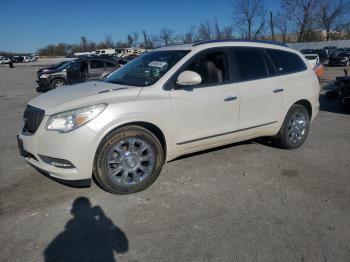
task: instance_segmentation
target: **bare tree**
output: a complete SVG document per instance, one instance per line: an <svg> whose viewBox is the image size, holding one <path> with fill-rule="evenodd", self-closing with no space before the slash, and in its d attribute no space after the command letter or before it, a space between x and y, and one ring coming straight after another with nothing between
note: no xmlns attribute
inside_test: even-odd
<svg viewBox="0 0 350 262"><path fill-rule="evenodd" d="M215 39L222 39L222 32L219 25L218 20L215 16L214 23L214 35Z"/></svg>
<svg viewBox="0 0 350 262"><path fill-rule="evenodd" d="M81 36L80 41L79 47L79 51L85 52L83 51L89 51L88 48L88 41L86 37L85 36Z"/></svg>
<svg viewBox="0 0 350 262"><path fill-rule="evenodd" d="M127 43L128 47L133 47L134 43L134 39L135 40L132 34L128 34L127 37Z"/></svg>
<svg viewBox="0 0 350 262"><path fill-rule="evenodd" d="M250 39L251 38L255 38L259 35L263 33L264 26L265 22L265 10L263 7L263 0L237 0L234 4L234 18L235 22L239 28L243 37Z"/></svg>
<svg viewBox="0 0 350 262"><path fill-rule="evenodd" d="M349 24L350 20L349 21L350 1L348 0L323 0L318 3L318 12L319 24L321 28L325 30L326 34L326 40L329 41L332 35L332 31L339 32L343 30Z"/></svg>
<svg viewBox="0 0 350 262"><path fill-rule="evenodd" d="M185 32L182 36L182 42L185 44L190 44L194 42L195 31L195 27L194 26L190 26L190 27L187 32Z"/></svg>
<svg viewBox="0 0 350 262"><path fill-rule="evenodd" d="M107 48L113 48L114 46L113 40L111 35L110 34L105 36L104 44L106 47Z"/></svg>
<svg viewBox="0 0 350 262"><path fill-rule="evenodd" d="M134 31L132 35L134 40L134 45L135 47L138 46L139 42L138 43L139 37L139 36L137 32L135 30L135 33Z"/></svg>
<svg viewBox="0 0 350 262"><path fill-rule="evenodd" d="M174 31L168 28L162 28L159 33L159 39L161 42L161 44L166 46L170 44L171 44L171 43L173 39Z"/></svg>
<svg viewBox="0 0 350 262"><path fill-rule="evenodd" d="M298 42L310 40L310 34L314 29L317 13L317 4L318 0L282 0L282 8L287 17L292 21L295 21L295 29L298 33Z"/></svg>
<svg viewBox="0 0 350 262"><path fill-rule="evenodd" d="M271 38L273 40L275 40L274 28L274 24L273 15L272 11L269 12L270 16L270 21L268 22L270 22Z"/></svg>
<svg viewBox="0 0 350 262"><path fill-rule="evenodd" d="M212 38L212 28L211 24L209 20L204 20L206 21L201 22L198 28L198 30L197 34L198 40L202 41L209 40Z"/></svg>
<svg viewBox="0 0 350 262"><path fill-rule="evenodd" d="M143 37L143 41L142 46L147 49L152 49L154 47L152 41L151 41L149 36L145 30L143 30L142 33Z"/></svg>
<svg viewBox="0 0 350 262"><path fill-rule="evenodd" d="M287 36L288 31L289 27L288 23L288 19L285 14L279 13L278 13L275 20L276 29L278 30L278 34L281 36L281 40L284 44L285 43L288 41Z"/></svg>
<svg viewBox="0 0 350 262"><path fill-rule="evenodd" d="M224 39L229 39L233 38L233 30L232 26L227 26L223 28L221 32L221 38Z"/></svg>

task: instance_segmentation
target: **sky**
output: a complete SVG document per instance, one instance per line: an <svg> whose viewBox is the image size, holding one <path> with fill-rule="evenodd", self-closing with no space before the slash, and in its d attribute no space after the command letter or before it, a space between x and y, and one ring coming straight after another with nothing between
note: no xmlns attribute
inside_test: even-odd
<svg viewBox="0 0 350 262"><path fill-rule="evenodd" d="M127 34L135 31L140 34L143 29L148 33L153 34L158 33L162 27L170 28L177 33L183 33L192 25L196 26L202 21L209 19L213 21L216 16L221 26L233 25L233 0L136 0L131 1L109 0L92 1L84 0L62 0L58 1L50 0L0 0L0 51L19 52L34 52L38 49L47 45L62 42L71 44L79 42L81 35L90 40L97 42L104 40L107 35L111 35L114 41L126 39ZM265 0L267 10L278 10L279 1Z"/></svg>

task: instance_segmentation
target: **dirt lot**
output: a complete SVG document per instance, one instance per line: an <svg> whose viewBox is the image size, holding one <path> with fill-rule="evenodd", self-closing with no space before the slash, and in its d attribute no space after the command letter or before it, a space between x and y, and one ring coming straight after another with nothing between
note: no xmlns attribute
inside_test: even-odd
<svg viewBox="0 0 350 262"><path fill-rule="evenodd" d="M249 141L185 157L167 164L155 184L147 190L133 195L119 196L106 193L93 183L92 188L78 189L61 185L37 173L18 155L15 137L22 124L22 114L27 101L36 95L35 71L41 65L55 62L44 60L36 63L16 65L14 69L0 65L0 151L0 261L61 261L69 250L75 259L66 261L318 261L350 261L350 115L343 114L334 101L328 101L321 95L321 111L312 126L308 139L303 147L294 151L281 150L257 141ZM326 78L331 79L342 74L342 68L326 68Z"/></svg>

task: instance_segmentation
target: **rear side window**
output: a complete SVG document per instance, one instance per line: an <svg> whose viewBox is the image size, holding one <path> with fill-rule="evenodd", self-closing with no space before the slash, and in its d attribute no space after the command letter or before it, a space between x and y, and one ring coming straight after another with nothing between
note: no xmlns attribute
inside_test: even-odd
<svg viewBox="0 0 350 262"><path fill-rule="evenodd" d="M112 63L106 62L105 63L107 67L116 67L116 65Z"/></svg>
<svg viewBox="0 0 350 262"><path fill-rule="evenodd" d="M104 68L104 62L102 61L95 60L91 60L90 65L91 69L102 68Z"/></svg>
<svg viewBox="0 0 350 262"><path fill-rule="evenodd" d="M234 55L237 68L238 66L239 76L239 81L245 81L254 80L262 78L266 78L268 75L267 69L263 55L262 50L257 48L234 48Z"/></svg>
<svg viewBox="0 0 350 262"><path fill-rule="evenodd" d="M305 70L307 68L305 64L301 58L296 54L290 52L279 50L267 49L266 51L274 63L277 70L278 74L285 74L297 72Z"/></svg>
<svg viewBox="0 0 350 262"><path fill-rule="evenodd" d="M263 55L265 62L269 75L269 76L273 76L276 75L276 70L269 56L264 52L263 51Z"/></svg>

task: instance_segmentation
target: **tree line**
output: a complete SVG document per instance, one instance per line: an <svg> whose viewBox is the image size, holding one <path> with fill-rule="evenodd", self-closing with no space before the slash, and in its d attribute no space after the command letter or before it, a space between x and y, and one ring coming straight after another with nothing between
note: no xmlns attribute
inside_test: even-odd
<svg viewBox="0 0 350 262"><path fill-rule="evenodd" d="M350 0L279 0L280 8L276 11L266 10L265 0L237 0L232 3L232 25L222 26L219 23L217 18L200 22L197 26L191 25L186 32L181 33L177 33L170 28L164 27L157 33L150 34L144 30L128 34L125 39L114 42L111 35L107 35L103 41L96 43L82 36L78 44L69 44L65 43L51 44L38 50L38 54L46 56L63 56L77 52L83 52L92 51L98 49L113 48L142 47L148 49L174 44L188 44L199 41L203 41L213 39L225 39L238 38L275 40L283 42L301 42L329 40L350 39Z"/></svg>

